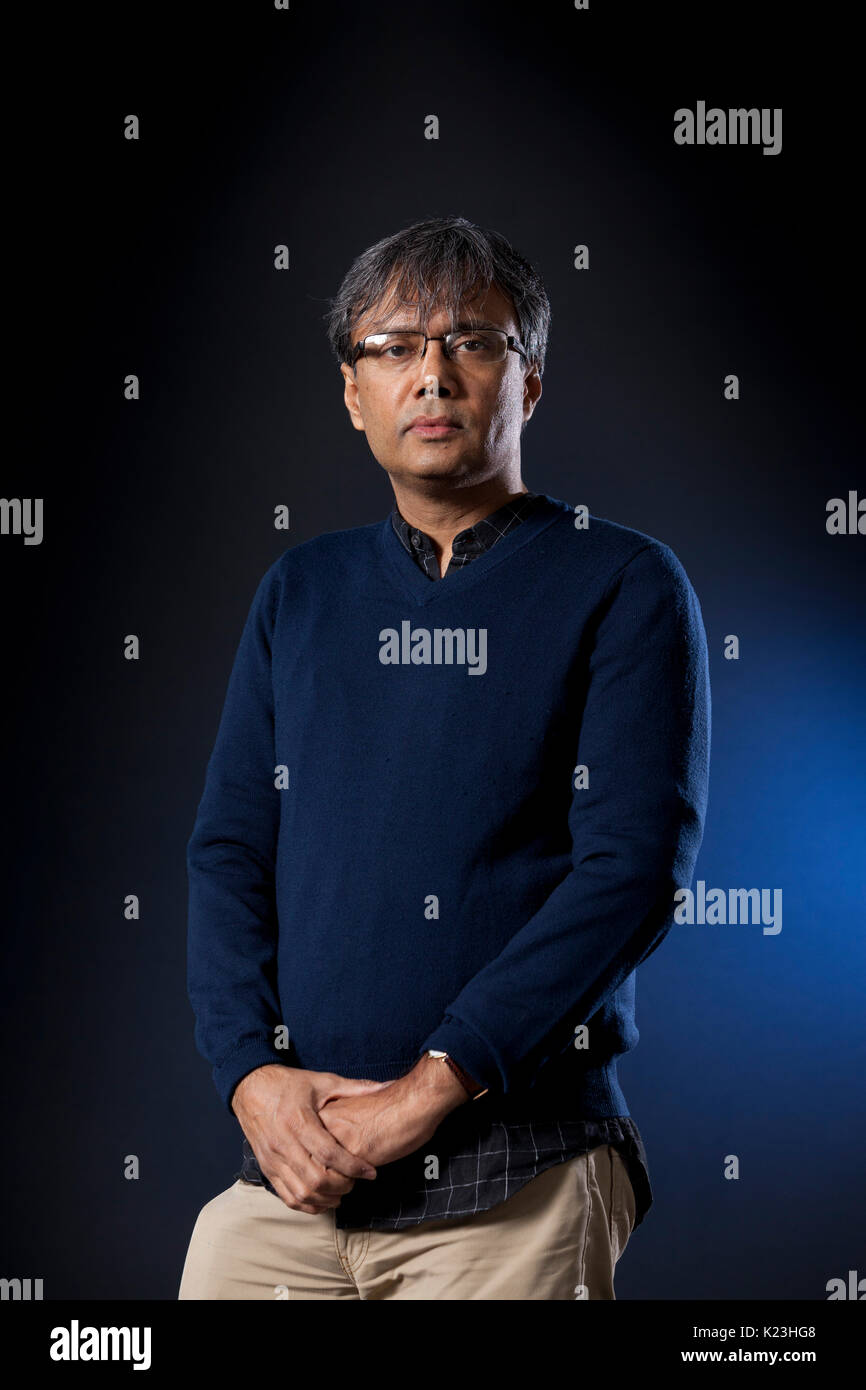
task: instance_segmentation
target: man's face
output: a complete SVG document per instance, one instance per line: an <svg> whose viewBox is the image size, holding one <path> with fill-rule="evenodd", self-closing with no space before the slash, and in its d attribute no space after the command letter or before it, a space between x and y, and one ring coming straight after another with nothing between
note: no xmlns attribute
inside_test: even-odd
<svg viewBox="0 0 866 1390"><path fill-rule="evenodd" d="M537 367L528 365L520 354L510 349L501 363L466 367L445 357L443 341L428 342L424 357L397 372L378 371L365 357L358 358L356 375L347 363L340 367L345 380L344 399L355 428L365 432L372 452L384 469L397 480L437 478L467 485L485 481L520 461L520 426L529 418L542 390ZM455 327L446 309L436 310L425 329L414 310L387 300L353 324L352 343L370 334L397 328L412 328L439 337ZM521 340L512 304L493 284L484 295L463 301L459 322L471 326L497 327ZM412 425L418 416L445 417L457 427L435 433Z"/></svg>

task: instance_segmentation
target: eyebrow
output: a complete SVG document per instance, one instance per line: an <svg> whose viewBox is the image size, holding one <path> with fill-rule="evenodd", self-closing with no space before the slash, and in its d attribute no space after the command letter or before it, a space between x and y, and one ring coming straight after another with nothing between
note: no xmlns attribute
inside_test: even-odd
<svg viewBox="0 0 866 1390"><path fill-rule="evenodd" d="M481 330L486 329L495 329L508 333L507 329L502 325L486 320L478 320L460 319L450 331L465 331L475 329ZM405 324L389 324L382 320L378 320L363 336L370 336L379 331L400 332L421 332L416 326Z"/></svg>

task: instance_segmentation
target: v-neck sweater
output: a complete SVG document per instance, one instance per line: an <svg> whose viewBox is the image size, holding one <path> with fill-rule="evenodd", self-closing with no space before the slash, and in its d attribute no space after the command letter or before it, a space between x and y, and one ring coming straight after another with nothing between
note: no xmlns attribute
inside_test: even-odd
<svg viewBox="0 0 866 1390"><path fill-rule="evenodd" d="M428 1047L442 1049L507 1105L562 1105L587 1119L629 1115L616 1061L635 1044L634 972L672 926L678 891L690 886L705 821L710 735L710 698L706 642L698 599L674 551L653 537L592 515L586 525L567 502L543 494L536 511L473 563L432 585L403 547L389 520L323 535L284 552L261 579L242 632L189 848L189 990L196 1016L196 1039L227 1107L240 1077L268 1061L380 1080L402 1075Z"/></svg>

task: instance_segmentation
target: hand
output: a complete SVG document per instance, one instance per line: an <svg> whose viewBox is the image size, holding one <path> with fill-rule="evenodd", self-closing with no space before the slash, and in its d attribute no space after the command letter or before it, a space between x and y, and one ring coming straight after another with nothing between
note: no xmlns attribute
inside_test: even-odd
<svg viewBox="0 0 866 1390"><path fill-rule="evenodd" d="M338 1097L362 1099L394 1083L344 1078L334 1073L310 1071L281 1064L266 1064L245 1075L234 1090L231 1104L261 1168L281 1199L292 1209L315 1214L338 1206L343 1194L351 1190L357 1177L376 1178L375 1167L344 1147L320 1119L317 1111L329 1101Z"/></svg>
<svg viewBox="0 0 866 1390"><path fill-rule="evenodd" d="M320 1119L330 1132L346 1149L373 1164L392 1162L413 1152L430 1138L450 1111L468 1100L467 1092L448 1067L435 1059L424 1056L405 1077L389 1083L388 1089L354 1094L327 1100L319 1111Z"/></svg>

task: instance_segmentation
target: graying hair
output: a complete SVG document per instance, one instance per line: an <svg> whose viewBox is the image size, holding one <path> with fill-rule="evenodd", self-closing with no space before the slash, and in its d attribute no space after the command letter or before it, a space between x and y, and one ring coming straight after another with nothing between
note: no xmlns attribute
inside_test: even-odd
<svg viewBox="0 0 866 1390"><path fill-rule="evenodd" d="M493 282L512 302L519 327L518 340L543 374L551 314L549 302L540 276L499 232L479 227L461 216L431 218L418 221L366 248L350 266L325 316L330 345L338 363L349 363L354 342L353 328L363 315L393 293L399 302L420 310L422 324L427 322L438 304L447 309L456 322L464 299L484 294Z"/></svg>

